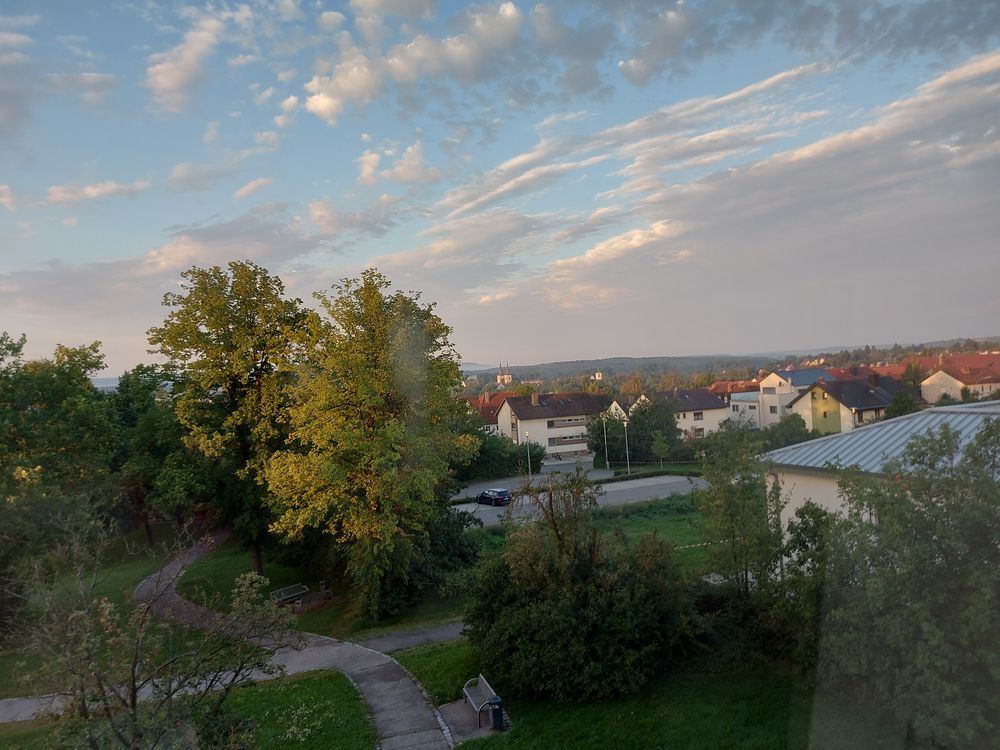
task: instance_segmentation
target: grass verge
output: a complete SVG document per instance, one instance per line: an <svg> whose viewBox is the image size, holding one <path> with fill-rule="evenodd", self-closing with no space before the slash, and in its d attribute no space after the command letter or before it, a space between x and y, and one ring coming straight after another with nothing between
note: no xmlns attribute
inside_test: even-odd
<svg viewBox="0 0 1000 750"><path fill-rule="evenodd" d="M471 644L464 638L456 641L417 647L394 652L393 656L418 679L431 698L434 705L441 705L461 698L464 682L477 675L479 670L477 657Z"/></svg>

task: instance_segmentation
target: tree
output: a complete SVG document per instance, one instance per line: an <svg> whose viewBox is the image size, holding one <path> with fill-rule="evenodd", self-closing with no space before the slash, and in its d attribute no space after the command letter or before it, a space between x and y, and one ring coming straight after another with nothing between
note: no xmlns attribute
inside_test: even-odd
<svg viewBox="0 0 1000 750"><path fill-rule="evenodd" d="M153 748L190 746L191 734L199 737L195 745L212 746L211 732L218 729L220 709L233 688L258 673L274 675L280 671L270 660L277 649L297 643L289 613L268 601L268 580L252 573L239 577L234 588L230 614L203 620L204 631L195 638L186 630L154 620L153 613L163 607L174 582L166 575L156 579L148 599L133 605L108 596L100 567L113 537L98 527L70 532L65 542L33 560L26 572L31 587L24 639L30 652L40 656L42 685L62 685L71 719L64 729L73 745L88 747Z"/></svg>
<svg viewBox="0 0 1000 750"><path fill-rule="evenodd" d="M670 455L673 448L670 441L666 436L662 430L656 430L653 434L653 438L650 450L654 458L658 459L662 469L663 461Z"/></svg>
<svg viewBox="0 0 1000 750"><path fill-rule="evenodd" d="M176 402L176 415L186 431L185 443L218 463L227 480L218 500L226 520L232 524L237 538L251 550L254 571L262 572L261 545L265 541L270 520L264 495L263 468L272 453L284 440L280 422L284 405L281 370L292 355L289 342L294 329L303 317L300 300L285 299L282 281L251 261L232 261L226 271L217 266L206 269L194 267L182 273L182 293L167 293L162 304L172 309L162 325L148 330L150 343L183 377L184 388Z"/></svg>
<svg viewBox="0 0 1000 750"><path fill-rule="evenodd" d="M629 448L632 461L637 463L650 462L660 457L653 450L654 437L658 432L666 446L666 455L680 444L679 431L676 425L676 412L674 403L668 399L656 398L650 401L640 402L631 412L628 430Z"/></svg>
<svg viewBox="0 0 1000 750"><path fill-rule="evenodd" d="M913 413L919 410L917 399L909 389L904 387L899 389L894 395L890 403L885 412L885 418L889 419Z"/></svg>
<svg viewBox="0 0 1000 750"><path fill-rule="evenodd" d="M472 576L470 604L465 616L470 642L478 650L483 670L501 689L528 696L549 696L561 700L589 700L634 692L687 645L696 627L690 593L670 555L670 546L650 535L631 546L622 534L609 535L598 532L592 513L599 493L579 467L575 473L527 486L523 496L538 520L512 530L502 555L487 559Z"/></svg>
<svg viewBox="0 0 1000 750"><path fill-rule="evenodd" d="M780 514L783 503L778 482L767 483L765 465L761 459L761 438L747 428L726 422L721 430L706 437L706 455L703 465L703 476L709 486L697 494L696 503L703 517L706 537L717 542L708 548L717 571L733 583L742 594L749 596L752 590L764 586L778 574L781 557L782 536Z"/></svg>
<svg viewBox="0 0 1000 750"><path fill-rule="evenodd" d="M840 483L847 514L835 524L830 544L820 674L826 684L856 692L860 698L894 714L913 739L938 747L975 748L994 745L1000 720L1000 652L997 648L996 628L1000 615L1000 473L1000 420L991 420L963 447L959 434L946 426L913 438L899 459L886 464L880 477L850 474Z"/></svg>
<svg viewBox="0 0 1000 750"><path fill-rule="evenodd" d="M640 373L634 373L628 376L622 384L620 390L621 393L637 397L644 394L647 389L647 384L644 376Z"/></svg>
<svg viewBox="0 0 1000 750"><path fill-rule="evenodd" d="M455 412L466 408L452 394L460 379L457 357L449 341L450 329L418 296L389 291L390 282L374 269L367 269L359 279L344 279L331 296L316 294L325 315L311 314L298 341L299 352L289 411L290 437L288 446L271 458L266 474L277 514L273 529L287 539L299 539L308 529L319 529L330 535L345 552L348 571L365 612L374 619L404 602L415 562L429 551L428 524L436 517L450 512L443 488L455 458L472 458L480 445L475 436L452 433Z"/></svg>
<svg viewBox="0 0 1000 750"><path fill-rule="evenodd" d="M767 451L800 443L818 437L819 433L808 429L804 420L800 415L792 413L781 417L778 423L766 428L762 431L763 449Z"/></svg>
<svg viewBox="0 0 1000 750"><path fill-rule="evenodd" d="M907 362L901 377L902 382L908 385L915 390L919 391L921 383L924 379L924 371L918 360L911 360Z"/></svg>

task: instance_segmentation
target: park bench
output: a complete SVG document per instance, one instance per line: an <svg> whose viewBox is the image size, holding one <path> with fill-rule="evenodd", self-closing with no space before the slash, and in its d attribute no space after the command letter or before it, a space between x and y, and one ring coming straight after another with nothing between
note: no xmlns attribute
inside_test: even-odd
<svg viewBox="0 0 1000 750"><path fill-rule="evenodd" d="M291 603L309 593L309 588L302 584L295 584L270 592L270 598L273 603L280 606Z"/></svg>
<svg viewBox="0 0 1000 750"><path fill-rule="evenodd" d="M323 591L308 593L294 600L292 607L293 613L298 614L321 606L331 598L330 591Z"/></svg>
<svg viewBox="0 0 1000 750"><path fill-rule="evenodd" d="M477 716L477 725L481 728L481 715L484 708L490 708L493 699L499 699L499 697L482 674L479 674L478 677L468 680L463 687L464 700L469 703L476 712ZM501 718L501 726L494 726L494 729L503 729Z"/></svg>

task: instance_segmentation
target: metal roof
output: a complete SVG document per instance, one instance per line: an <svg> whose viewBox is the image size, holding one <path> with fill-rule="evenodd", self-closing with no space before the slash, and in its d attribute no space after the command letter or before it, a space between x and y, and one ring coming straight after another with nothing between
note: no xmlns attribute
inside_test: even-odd
<svg viewBox="0 0 1000 750"><path fill-rule="evenodd" d="M880 473L886 461L899 457L910 439L937 429L946 424L960 435L960 448L964 446L983 426L989 418L1000 418L1000 400L934 408L868 425L846 432L831 435L769 452L763 457L777 467L812 469L826 469L836 467L855 467L867 473Z"/></svg>
<svg viewBox="0 0 1000 750"><path fill-rule="evenodd" d="M733 401L758 403L760 396L759 391L753 391L749 392L734 392L730 394L730 400Z"/></svg>
<svg viewBox="0 0 1000 750"><path fill-rule="evenodd" d="M775 373L788 382L797 387L808 386L814 384L821 378L828 380L835 380L834 376L826 370L821 368L804 368L793 370L780 370Z"/></svg>

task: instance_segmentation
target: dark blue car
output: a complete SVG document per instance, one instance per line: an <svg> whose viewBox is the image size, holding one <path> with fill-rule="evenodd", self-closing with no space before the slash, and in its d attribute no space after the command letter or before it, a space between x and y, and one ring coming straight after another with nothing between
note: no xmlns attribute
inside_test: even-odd
<svg viewBox="0 0 1000 750"><path fill-rule="evenodd" d="M488 489L478 495L476 499L478 504L488 504L494 506L504 506L510 504L512 500L512 496L509 490L497 488L498 489Z"/></svg>

